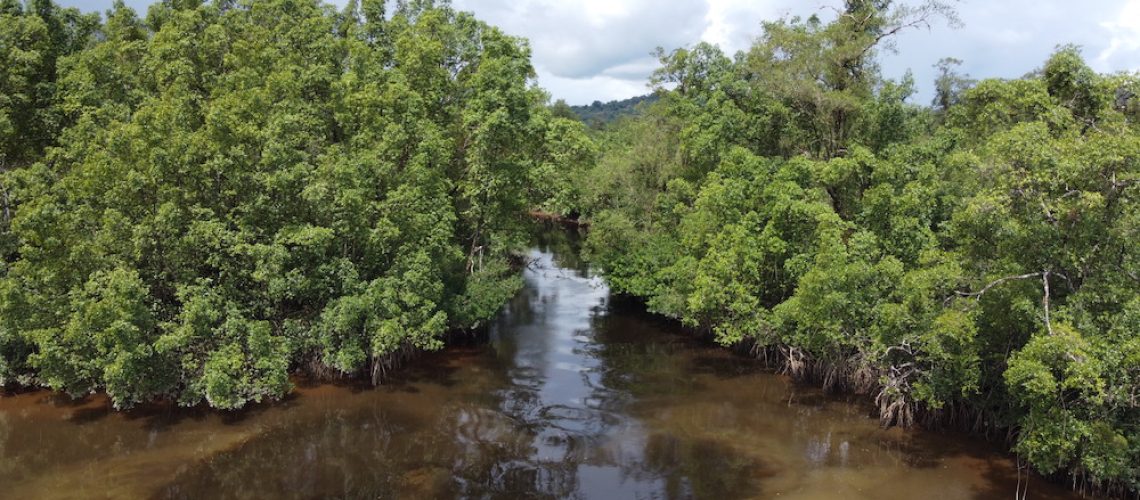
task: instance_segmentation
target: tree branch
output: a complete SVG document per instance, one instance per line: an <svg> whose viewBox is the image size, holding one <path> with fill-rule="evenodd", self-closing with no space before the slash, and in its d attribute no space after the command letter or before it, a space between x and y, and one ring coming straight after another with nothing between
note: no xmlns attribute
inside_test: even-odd
<svg viewBox="0 0 1140 500"><path fill-rule="evenodd" d="M1046 271L1046 272L1041 273L1044 293L1043 297L1044 315L1047 330L1050 336L1054 335L1053 329L1051 324L1050 307L1050 289L1049 280L1050 272Z"/></svg>
<svg viewBox="0 0 1140 500"><path fill-rule="evenodd" d="M985 293L995 286L1011 281L1031 279L1039 277L1044 273L1037 272L1039 273L1033 273L1014 276L1010 276L998 279L988 284L979 291L975 292L967 292L955 291L956 295L962 297L972 297L979 301ZM947 303L955 296L951 296L946 299L945 303Z"/></svg>
<svg viewBox="0 0 1140 500"><path fill-rule="evenodd" d="M8 171L7 165L6 161L0 160L0 190L2 190L3 218L4 225L10 224L11 217L10 202L10 193L7 182L3 182L3 177Z"/></svg>
<svg viewBox="0 0 1140 500"><path fill-rule="evenodd" d="M979 291L975 292L963 292L959 291L955 292L957 296L964 297L972 297L979 301L981 300L982 296L992 288L1001 284L1011 281L1038 278L1042 279L1043 293L1042 303L1044 310L1044 318L1047 330L1051 337L1054 333L1051 322L1051 290L1049 282L1049 278L1053 273L1050 271L1039 272L1001 278L988 284ZM948 305L955 296L950 296L944 301L944 305ZM1061 275L1067 280L1069 279Z"/></svg>

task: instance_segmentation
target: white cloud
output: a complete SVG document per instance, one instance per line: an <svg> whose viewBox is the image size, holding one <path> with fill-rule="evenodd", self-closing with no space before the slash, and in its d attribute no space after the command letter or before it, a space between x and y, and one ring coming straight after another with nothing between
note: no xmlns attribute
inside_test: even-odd
<svg viewBox="0 0 1140 500"><path fill-rule="evenodd" d="M540 70L538 77L540 85L550 93L554 99L563 99L572 104L587 104L596 100L605 101L647 94L649 90L643 78L624 78L602 75L585 78L568 78L546 73Z"/></svg>
<svg viewBox="0 0 1140 500"><path fill-rule="evenodd" d="M685 44L699 35L707 6L703 0L687 0L664 2L652 0L587 0L580 2L567 2L560 0L526 0L509 2L477 0L456 0L456 8L473 11L482 18L513 34L530 38L534 52L535 66L555 75L567 78L588 78L601 74L607 70L643 58L659 45L669 47Z"/></svg>
<svg viewBox="0 0 1140 500"><path fill-rule="evenodd" d="M608 68L601 73L602 75L614 78L632 80L645 81L645 76L656 70L659 66L659 62L656 57L647 55L647 56L625 63Z"/></svg>
<svg viewBox="0 0 1140 500"><path fill-rule="evenodd" d="M473 12L481 19L530 40L539 82L554 96L575 104L626 98L646 93L645 81L657 64L649 54L657 45L669 49L691 45L703 40L721 45L728 54L748 47L760 30L760 22L789 15L830 17L828 6L839 6L843 0L578 0L453 0L456 8ZM1073 43L1083 46L1091 66L1102 72L1140 69L1140 0L962 0L956 4L966 27L955 31L939 24L931 30L911 30L897 37L898 53L882 55L884 76L898 78L911 68L920 90L916 102L929 102L934 75L933 64L943 57L955 57L964 60L963 70L975 77L1017 77L1040 66L1058 44ZM62 4L100 11L109 7L113 0L59 0ZM149 0L126 0L144 13ZM334 0L341 6L346 0Z"/></svg>
<svg viewBox="0 0 1140 500"><path fill-rule="evenodd" d="M746 48L749 30L744 25L753 24L751 31L758 31L760 20L765 18L771 12L759 12L767 5L753 2L742 2L738 0L709 0L709 10L705 20L707 25L701 36L701 40L721 46L725 51L730 53Z"/></svg>
<svg viewBox="0 0 1140 500"><path fill-rule="evenodd" d="M1100 25L1110 33L1110 39L1106 47L1101 51L1096 60L1096 64L1102 71L1113 69L1113 62L1131 55L1131 61L1120 61L1116 68L1123 67L1127 69L1140 69L1140 58L1136 54L1140 49L1140 0L1130 0L1122 8L1114 20L1104 22Z"/></svg>
<svg viewBox="0 0 1140 500"><path fill-rule="evenodd" d="M657 66L657 61L648 55L658 46L668 49L692 45L702 40L718 44L729 54L747 48L759 30L761 21L778 17L793 10L818 9L817 3L792 0L676 0L665 2L654 0L585 0L580 3L558 0L454 0L457 8L473 11L481 18L513 34L530 38L540 82L555 97L577 104L626 98L647 93L646 80Z"/></svg>
<svg viewBox="0 0 1140 500"><path fill-rule="evenodd" d="M908 68L913 70L920 92L914 102L928 103L933 95L934 63L942 57L954 57L965 61L961 69L975 78L1017 78L1041 66L1057 46L1071 43L1081 46L1090 65L1103 72L1127 69L1130 58L1135 69L1136 51L1126 55L1118 52L1112 60L1101 66L1096 58L1108 45L1111 38L1102 24L1109 20L1115 20L1125 4L1136 0L1088 0L1079 3L1063 0L1005 0L1001 1L969 0L958 3L958 10L965 27L955 30L941 25L929 30L913 30L898 37L898 54L883 55L884 75L899 78Z"/></svg>
<svg viewBox="0 0 1140 500"><path fill-rule="evenodd" d="M709 11L706 17L706 27L699 40L719 45L728 54L747 49L759 33L762 22L796 15L807 16L821 9L825 3L821 0L769 0L765 1L745 0L708 0Z"/></svg>

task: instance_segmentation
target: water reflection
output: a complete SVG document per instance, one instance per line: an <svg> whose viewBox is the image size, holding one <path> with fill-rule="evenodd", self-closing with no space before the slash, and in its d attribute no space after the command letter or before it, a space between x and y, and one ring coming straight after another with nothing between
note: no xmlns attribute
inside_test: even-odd
<svg viewBox="0 0 1140 500"><path fill-rule="evenodd" d="M503 310L485 346L453 348L423 357L385 387L302 384L290 400L234 415L160 408L126 413L111 412L104 397L74 402L37 392L0 400L0 478L11 498L687 498L1006 498L1015 490L1015 471L1009 459L972 439L879 429L863 404L829 397L765 372L757 363L699 343L671 326L609 296L606 287L578 257L578 239L573 232L549 231L540 234L525 274L526 289ZM1035 479L1032 498L1066 498L1069 494Z"/></svg>

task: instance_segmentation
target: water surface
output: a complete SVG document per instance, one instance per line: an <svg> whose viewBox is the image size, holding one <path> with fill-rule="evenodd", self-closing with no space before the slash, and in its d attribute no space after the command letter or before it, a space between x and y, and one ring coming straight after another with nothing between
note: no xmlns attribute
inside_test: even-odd
<svg viewBox="0 0 1140 500"><path fill-rule="evenodd" d="M860 398L835 398L770 373L757 363L700 342L635 307L613 300L603 282L577 258L575 235L552 230L542 238L525 273L526 286L491 328L489 343L455 348L417 358L390 383L377 389L352 383L319 385L302 383L288 400L235 414L164 407L114 413L102 396L75 401L41 391L0 398L0 498L609 498L632 499L704 498L1009 499L1018 484L1015 463L996 448L969 437L879 428ZM1033 477L1029 487L1030 498L1070 498L1070 493Z"/></svg>

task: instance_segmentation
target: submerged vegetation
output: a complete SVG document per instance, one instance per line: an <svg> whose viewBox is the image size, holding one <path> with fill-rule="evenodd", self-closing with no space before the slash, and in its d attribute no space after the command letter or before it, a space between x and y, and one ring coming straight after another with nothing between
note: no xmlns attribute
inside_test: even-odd
<svg viewBox="0 0 1140 500"><path fill-rule="evenodd" d="M1019 79L973 81L943 59L932 105L915 105L913 78L884 79L875 59L902 30L957 20L942 2L894 6L890 0L846 0L832 20L790 18L765 23L753 47L732 57L708 43L660 53L653 98L595 106L597 130L590 132L566 103L554 104L534 85L528 45L442 2L362 0L339 11L316 0L163 0L141 18L119 1L104 19L40 0L0 2L0 384L39 385L77 395L103 390L121 408L160 398L229 409L287 394L294 371L381 377L403 353L441 347L445 332L477 327L493 316L520 286L511 255L525 246L527 214L533 208L590 222L587 251L616 292L642 298L651 310L709 332L723 345L748 348L796 376L874 397L884 425L951 422L981 430L1011 430L1016 452L1044 474L1069 474L1077 486L1117 492L1140 490L1140 107L1140 75L1094 73L1074 46L1059 47L1038 71Z"/></svg>

